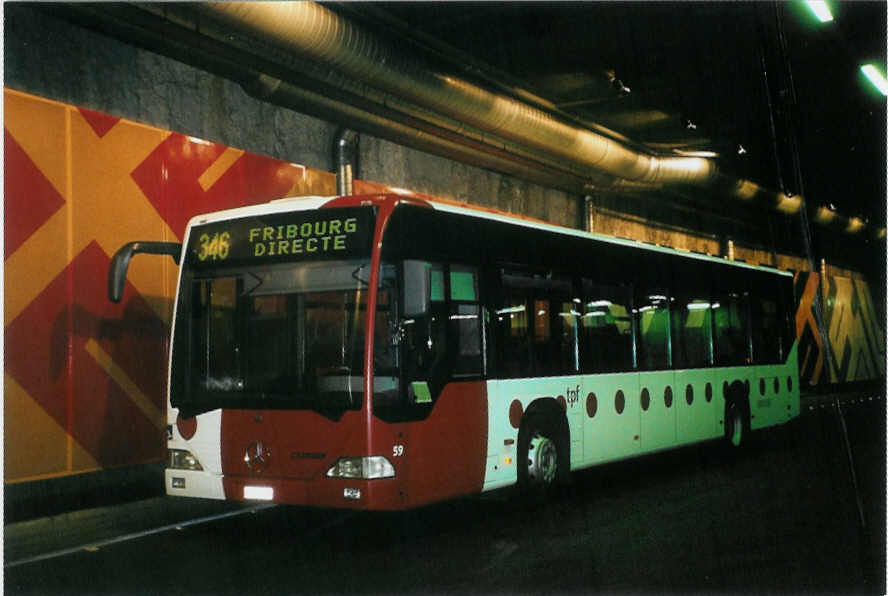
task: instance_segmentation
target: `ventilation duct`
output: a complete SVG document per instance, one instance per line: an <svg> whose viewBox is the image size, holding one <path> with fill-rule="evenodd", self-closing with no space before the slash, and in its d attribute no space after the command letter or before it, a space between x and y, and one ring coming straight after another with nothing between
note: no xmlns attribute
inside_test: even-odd
<svg viewBox="0 0 888 596"><path fill-rule="evenodd" d="M259 44L269 50L271 59L297 70L307 61L355 80L371 97L376 89L383 92L382 106L391 111L411 112L410 102L426 111L416 116L442 129L440 115L456 122L449 132L466 135L471 127L495 136L493 144L510 153L522 155L533 163L555 162L574 176L586 177L585 189L638 190L676 186L705 187L751 203L762 204L785 214L799 214L804 205L802 199L765 189L753 182L722 175L712 160L704 157L659 155L641 150L625 141L567 123L534 106L505 95L493 93L470 82L433 71L424 64L384 42L330 10L314 2L217 2L197 4L198 30L232 44ZM847 233L858 233L864 228L852 222L844 228ZM875 237L884 237L884 229L874 230ZM473 135L482 145L487 139ZM514 143L507 147L499 139Z"/></svg>
<svg viewBox="0 0 888 596"><path fill-rule="evenodd" d="M386 44L324 7L312 2L247 2L243 3L207 3L198 5L198 14L205 15L224 27L214 27L205 22L197 24L202 33L226 35L236 43L239 36L246 36L273 48L275 60L292 64L292 56L331 68L383 91L402 97L420 106L503 138L547 153L561 160L631 182L650 185L703 185L715 182L718 178L714 161L697 157L668 157L645 154L601 134L564 123L539 109L503 95L497 95L466 81L431 71L418 61L396 52Z"/></svg>
<svg viewBox="0 0 888 596"><path fill-rule="evenodd" d="M169 3L134 5L109 5L92 9L89 4L56 5L52 10L78 22L237 81L256 97L425 151L488 168L540 184L583 195L594 189L629 192L671 188L703 188L712 196L730 196L751 207L762 206L788 214L800 214L803 201L718 172L714 162L704 157L661 156L600 127L566 123L536 106L529 105L512 96L496 94L465 81L433 72L413 57L404 56L326 8L310 2L251 3ZM884 240L886 231L850 220L814 216L813 222L857 234L864 232Z"/></svg>

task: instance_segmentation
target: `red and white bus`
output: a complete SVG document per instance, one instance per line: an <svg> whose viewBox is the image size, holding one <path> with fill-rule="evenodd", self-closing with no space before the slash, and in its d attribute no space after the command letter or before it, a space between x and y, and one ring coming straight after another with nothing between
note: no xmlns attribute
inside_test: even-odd
<svg viewBox="0 0 888 596"><path fill-rule="evenodd" d="M412 195L389 195L293 198L196 217L188 224L183 245L137 242L118 250L109 276L109 293L119 301L130 256L140 252L168 254L182 261L172 331L169 380L167 494L172 495L366 509L400 509L517 484L533 489L563 482L571 470L717 438L738 446L750 431L787 422L800 414L796 344L791 325L792 277L786 272L559 227L501 212Z"/></svg>

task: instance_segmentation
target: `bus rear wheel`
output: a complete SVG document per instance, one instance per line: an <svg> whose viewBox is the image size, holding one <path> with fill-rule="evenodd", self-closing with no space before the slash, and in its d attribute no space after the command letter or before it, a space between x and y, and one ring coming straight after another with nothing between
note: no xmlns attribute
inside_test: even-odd
<svg viewBox="0 0 888 596"><path fill-rule="evenodd" d="M745 412L735 399L726 404L725 417L725 439L728 446L735 449L743 446L747 441L749 432L749 428Z"/></svg>

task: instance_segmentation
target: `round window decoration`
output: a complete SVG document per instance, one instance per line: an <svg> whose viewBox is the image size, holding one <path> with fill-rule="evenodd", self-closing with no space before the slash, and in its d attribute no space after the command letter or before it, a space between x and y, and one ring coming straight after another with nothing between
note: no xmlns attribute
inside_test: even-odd
<svg viewBox="0 0 888 596"><path fill-rule="evenodd" d="M523 407L520 401L516 399L510 405L509 413L509 417L510 425L517 430L520 426L521 420L523 413Z"/></svg>
<svg viewBox="0 0 888 596"><path fill-rule="evenodd" d="M644 388L641 393L640 401L642 410L646 411L649 409L651 401L649 392L647 388Z"/></svg>
<svg viewBox="0 0 888 596"><path fill-rule="evenodd" d="M693 388L691 384L688 384L686 388L686 401L688 405L692 404L694 400L694 393Z"/></svg>
<svg viewBox="0 0 888 596"><path fill-rule="evenodd" d="M789 377L787 377L787 388L789 392L792 392L793 388L793 380L791 376Z"/></svg>
<svg viewBox="0 0 888 596"><path fill-rule="evenodd" d="M779 393L780 388L779 379L780 378L775 378L774 381L774 389L775 393Z"/></svg>
<svg viewBox="0 0 888 596"><path fill-rule="evenodd" d="M766 389L765 379L760 379L759 387L760 393L761 395L765 395Z"/></svg>
<svg viewBox="0 0 888 596"><path fill-rule="evenodd" d="M181 414L179 414L176 421L176 425L180 435L186 440L190 440L196 433L197 427L197 417L183 418Z"/></svg>
<svg viewBox="0 0 888 596"><path fill-rule="evenodd" d="M673 394L671 386L667 386L664 392L664 403L667 408L671 407L673 400Z"/></svg>
<svg viewBox="0 0 888 596"><path fill-rule="evenodd" d="M617 390L615 397L615 407L617 414L622 414L625 408L625 398L624 394L621 390Z"/></svg>
<svg viewBox="0 0 888 596"><path fill-rule="evenodd" d="M587 396L586 402L586 406L587 414L590 418L594 418L597 412L597 399L596 395L591 391Z"/></svg>
<svg viewBox="0 0 888 596"><path fill-rule="evenodd" d="M707 382L705 388L705 398L707 402L711 402L711 401L713 397L713 389L711 383Z"/></svg>

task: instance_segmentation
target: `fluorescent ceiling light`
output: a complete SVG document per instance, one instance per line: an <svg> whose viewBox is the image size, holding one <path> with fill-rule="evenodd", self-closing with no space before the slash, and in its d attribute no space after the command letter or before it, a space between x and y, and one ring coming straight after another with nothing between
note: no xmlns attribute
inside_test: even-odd
<svg viewBox="0 0 888 596"><path fill-rule="evenodd" d="M687 157L715 158L719 157L718 153L711 151L687 151L683 150L675 149L675 153L682 156Z"/></svg>
<svg viewBox="0 0 888 596"><path fill-rule="evenodd" d="M816 16L821 23L831 22L834 19L827 3L823 1L807 0L806 3L815 16Z"/></svg>
<svg viewBox="0 0 888 596"><path fill-rule="evenodd" d="M873 85L884 95L888 96L888 82L884 76L874 64L867 64L860 67L860 69Z"/></svg>

